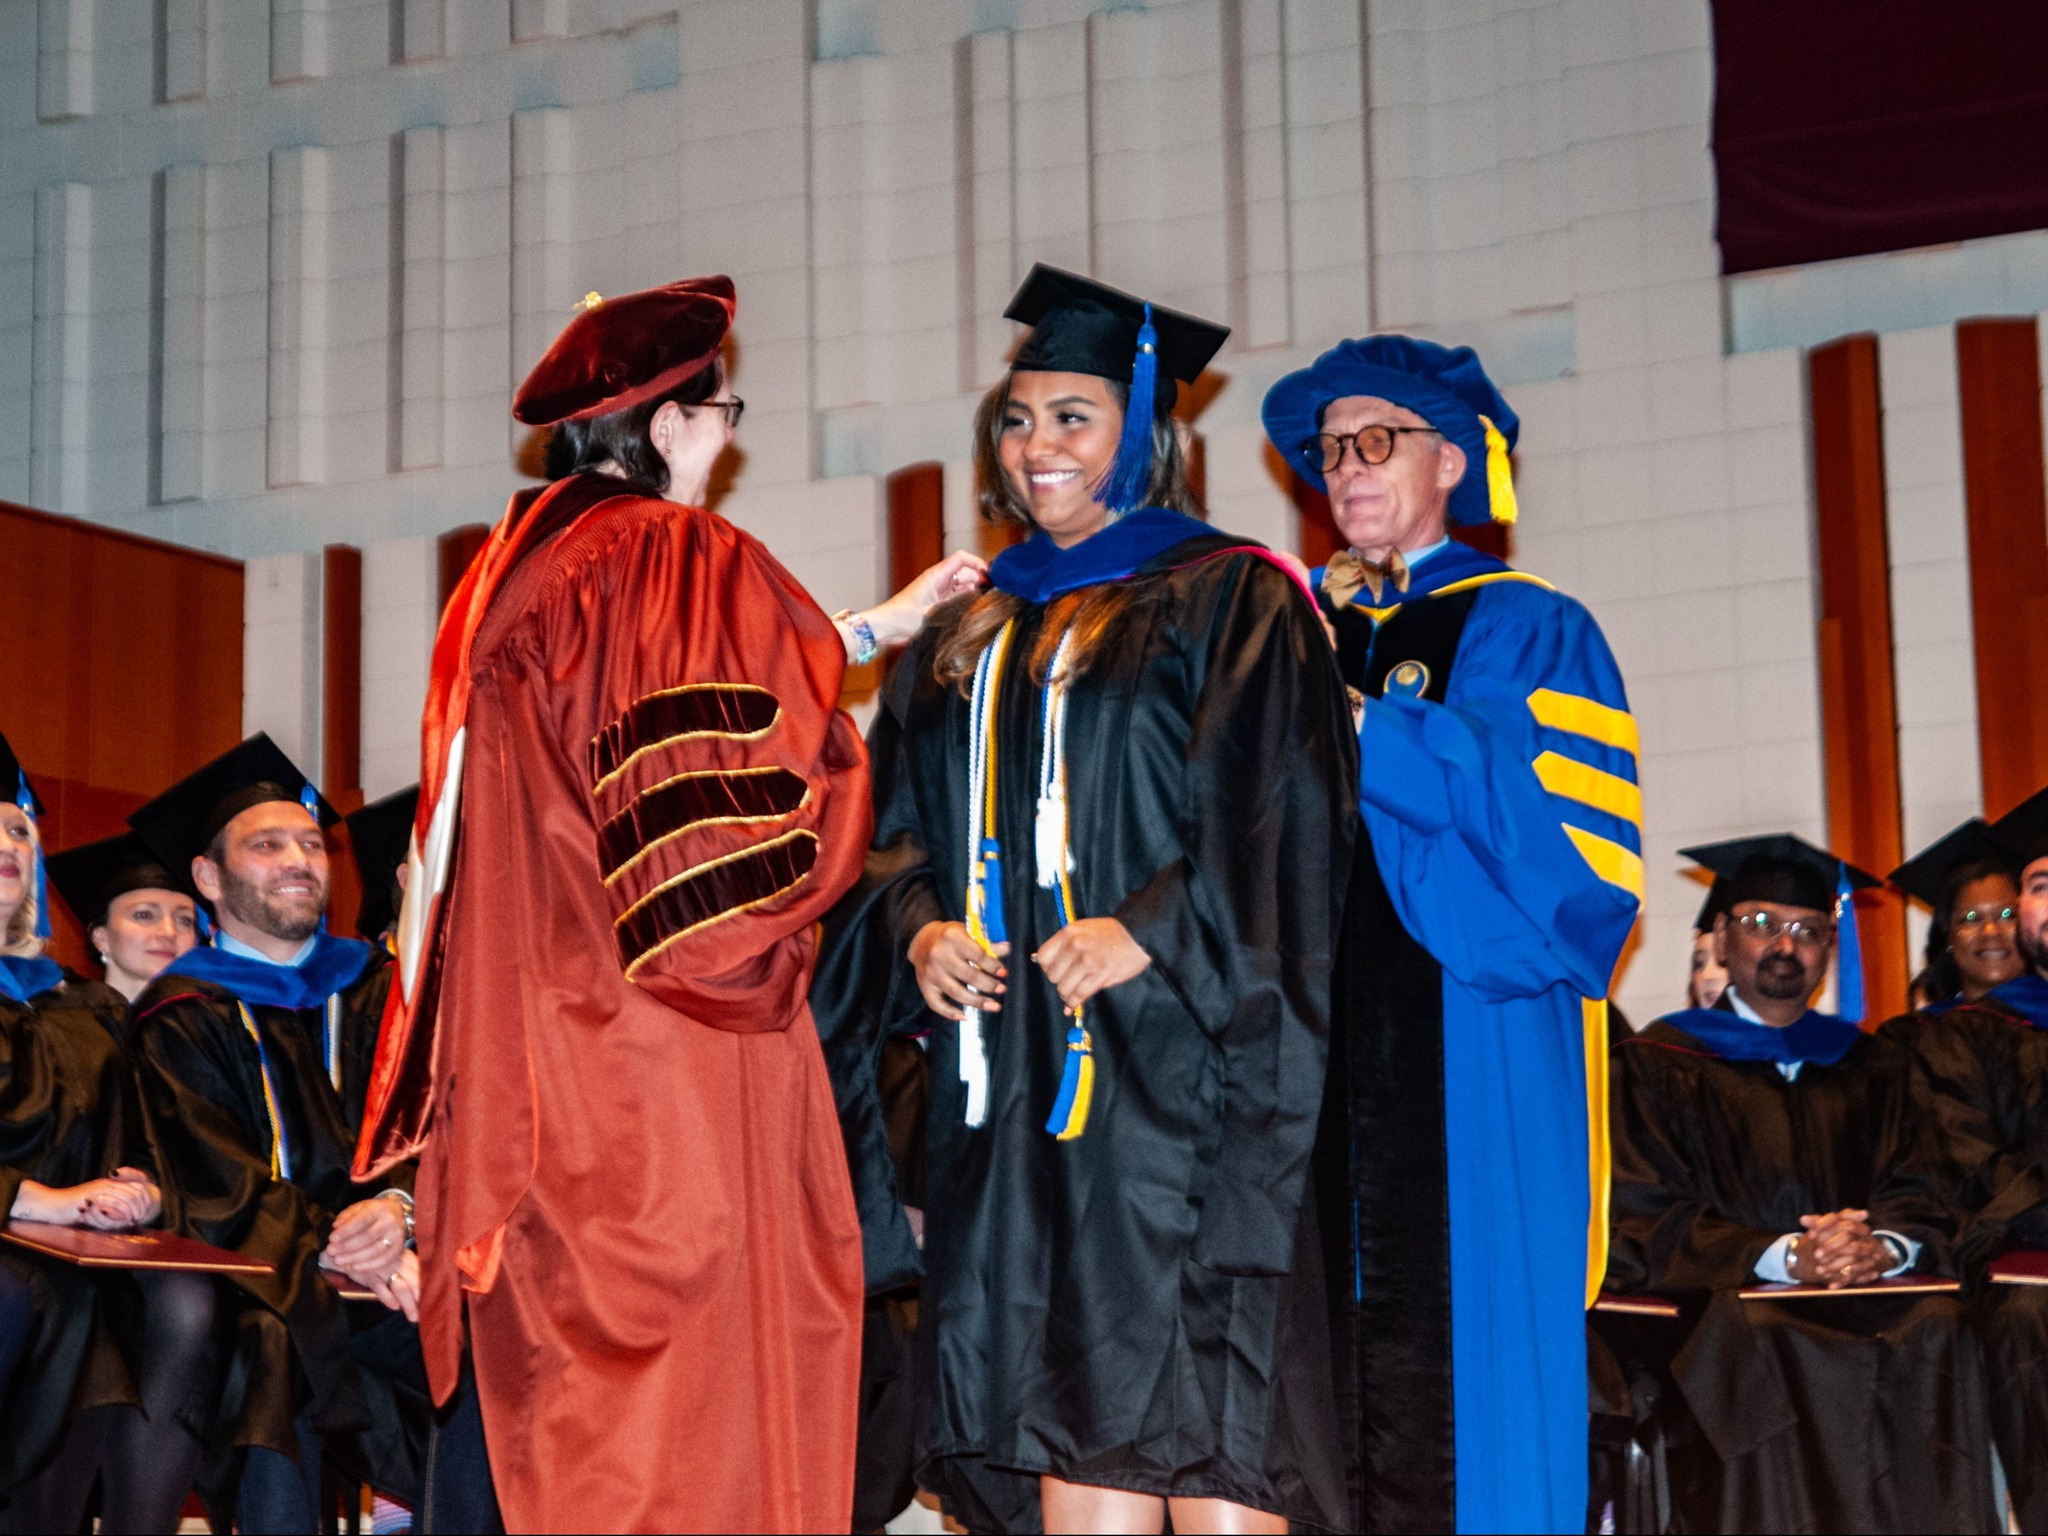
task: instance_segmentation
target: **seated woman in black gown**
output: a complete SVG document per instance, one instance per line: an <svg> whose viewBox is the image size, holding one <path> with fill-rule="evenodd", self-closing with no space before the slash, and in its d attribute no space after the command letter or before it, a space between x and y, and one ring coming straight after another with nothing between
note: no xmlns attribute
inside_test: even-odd
<svg viewBox="0 0 2048 1536"><path fill-rule="evenodd" d="M1158 1531L1168 1510L1179 1532L1339 1525L1347 1508L1332 1405L1320 1259L1303 1195L1322 1091L1332 938L1353 836L1356 760L1346 695L1311 602L1267 552L1197 521L1173 421L1174 379L1192 383L1223 340L1220 329L1041 266L1008 310L1036 328L978 415L976 449L984 516L1036 531L992 564L992 591L940 611L896 669L871 741L881 805L876 858L911 863L887 919L918 983L906 999L933 1036L919 1342L932 1394L922 1427L920 1480L975 1529Z"/></svg>
<svg viewBox="0 0 2048 1536"><path fill-rule="evenodd" d="M213 1287L209 1277L180 1274L95 1274L9 1246L0 1249L0 1493L16 1530L76 1530L97 1476L102 1483L101 1528L106 1531L173 1531L196 1468L211 1398ZM119 993L68 974L43 955L47 924L34 796L4 740L0 740L0 779L16 796L0 805L0 1210L13 1220L116 1229L155 1222L161 1203L123 1040L128 1010Z"/></svg>

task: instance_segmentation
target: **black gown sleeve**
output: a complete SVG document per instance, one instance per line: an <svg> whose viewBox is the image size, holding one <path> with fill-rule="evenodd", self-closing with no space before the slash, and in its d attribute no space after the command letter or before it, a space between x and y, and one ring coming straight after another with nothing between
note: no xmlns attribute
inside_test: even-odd
<svg viewBox="0 0 2048 1536"><path fill-rule="evenodd" d="M1913 1035L1913 1086L1920 1119L1921 1156L1934 1171L1941 1191L1961 1225L1956 1258L1965 1273L1974 1274L2014 1239L2032 1245L2033 1218L2048 1207L2048 1176L2029 1141L2028 1126L2048 1126L2048 1056L2039 1033L1994 1013L1960 1008L1948 1015L1916 1023Z"/></svg>
<svg viewBox="0 0 2048 1536"><path fill-rule="evenodd" d="M1357 821L1357 754L1347 697L1320 620L1284 574L1260 558L1228 555L1205 631L1189 635L1193 713L1178 831L1184 852L1125 898L1113 914L1151 958L1164 980L1223 1056L1224 1125L1194 1241L1195 1262L1228 1274L1277 1275L1291 1268L1299 1201L1320 1109L1330 1021L1330 987L1337 928Z"/></svg>
<svg viewBox="0 0 2048 1536"><path fill-rule="evenodd" d="M1612 1222L1610 1273L1612 1284L1678 1294L1734 1289L1750 1282L1757 1261L1782 1233L1732 1220L1716 1208L1698 1181L1697 1125L1683 1085L1692 1078L1682 1051L1641 1038L1621 1044L1611 1056Z"/></svg>
<svg viewBox="0 0 2048 1536"><path fill-rule="evenodd" d="M835 1097L862 1230L867 1292L875 1295L919 1280L923 1266L899 1192L878 1080L883 1043L890 1035L921 1030L930 1020L906 958L909 941L926 922L943 919L927 854L920 841L908 767L903 761L903 724L919 668L929 664L925 645L915 645L898 661L868 736L877 828L859 883L838 902L826 919L809 996Z"/></svg>
<svg viewBox="0 0 2048 1536"><path fill-rule="evenodd" d="M1910 1036L1896 1022L1881 1029L1871 1041L1871 1072L1877 1075L1876 1126L1869 1219L1872 1230L1895 1232L1921 1245L1913 1267L1918 1273L1951 1274L1958 1221L1953 1208L1943 1195L1939 1167L1930 1154L1930 1134L1922 1124L1924 1101L1914 1092L1914 1052Z"/></svg>

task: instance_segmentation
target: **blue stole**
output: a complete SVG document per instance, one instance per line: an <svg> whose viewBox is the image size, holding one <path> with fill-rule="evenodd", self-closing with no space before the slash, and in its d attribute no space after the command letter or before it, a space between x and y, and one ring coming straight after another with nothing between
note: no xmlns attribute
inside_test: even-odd
<svg viewBox="0 0 2048 1536"><path fill-rule="evenodd" d="M2029 971L1991 990L1986 997L2023 1016L2035 1028L2048 1028L2048 981Z"/></svg>
<svg viewBox="0 0 2048 1536"><path fill-rule="evenodd" d="M323 928L316 934L314 948L302 965L295 966L248 958L216 947L200 946L175 959L161 974L183 976L217 985L247 1004L300 1010L323 1007L329 998L361 977L373 954L371 945L359 940L336 938Z"/></svg>
<svg viewBox="0 0 2048 1536"><path fill-rule="evenodd" d="M1167 509L1148 506L1118 519L1076 545L1062 551L1043 530L999 554L989 567L993 587L1032 603L1044 603L1065 592L1130 577L1149 562L1187 540L1220 532L1197 519Z"/></svg>
<svg viewBox="0 0 2048 1536"><path fill-rule="evenodd" d="M1863 1033L1857 1026L1836 1015L1810 1010L1790 1027L1780 1029L1750 1022L1728 1008L1682 1010L1658 1021L1690 1035L1717 1058L1730 1061L1756 1061L1786 1064L1813 1062L1831 1066L1842 1059Z"/></svg>
<svg viewBox="0 0 2048 1536"><path fill-rule="evenodd" d="M0 996L22 1003L61 984L64 978L61 966L45 957L0 957Z"/></svg>

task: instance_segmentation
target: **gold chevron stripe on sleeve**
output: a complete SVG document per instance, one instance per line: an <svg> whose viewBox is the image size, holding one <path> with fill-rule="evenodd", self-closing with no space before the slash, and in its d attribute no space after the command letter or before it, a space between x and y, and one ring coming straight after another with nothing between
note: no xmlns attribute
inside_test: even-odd
<svg viewBox="0 0 2048 1536"><path fill-rule="evenodd" d="M1618 843L1565 822L1562 827L1598 878L1631 893L1640 903L1645 893L1645 870L1641 857Z"/></svg>
<svg viewBox="0 0 2048 1536"><path fill-rule="evenodd" d="M1627 821L1640 828L1642 815L1641 792L1639 786L1623 778L1552 751L1545 751L1532 764L1540 782L1547 791Z"/></svg>
<svg viewBox="0 0 2048 1536"><path fill-rule="evenodd" d="M1531 713L1540 725L1578 735L1633 754L1639 751L1638 726L1629 713L1591 699L1542 687L1531 694L1527 702Z"/></svg>

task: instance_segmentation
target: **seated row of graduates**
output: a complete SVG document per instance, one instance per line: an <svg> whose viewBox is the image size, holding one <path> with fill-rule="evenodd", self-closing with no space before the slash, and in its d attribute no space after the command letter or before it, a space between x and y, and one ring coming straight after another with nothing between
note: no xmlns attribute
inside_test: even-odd
<svg viewBox="0 0 2048 1536"><path fill-rule="evenodd" d="M1675 1320L1596 1310L1589 1333L1594 1413L1664 1452L1671 1529L2005 1530L1994 1492L1994 1443L2019 1530L2048 1532L2048 1285L2024 1282L2048 1236L2048 790L1994 823L1968 822L1890 877L1933 909L1927 971L1917 980L1914 1012L1862 1029L1853 891L1876 880L1785 835L1686 850L1717 877L1699 925L1729 981L1713 1007L1684 1010L1615 1040L1611 1053L1613 1181L1608 1293L1657 1295L1680 1304ZM1843 1015L1809 1008L1839 947ZM1780 1300L1753 1291L1774 1282L1798 1289ZM1595 1503L1620 1492L1596 1476Z"/></svg>
<svg viewBox="0 0 2048 1536"><path fill-rule="evenodd" d="M491 1516L479 1426L460 1398L447 1424L434 1427L418 1345L409 1168L370 1188L349 1177L393 961L386 943L340 938L325 929L330 869L322 830L338 818L286 756L260 734L167 791L131 817L132 833L42 859L34 784L0 738L0 780L16 793L0 806L0 1208L18 1222L107 1229L160 1224L274 1268L240 1275L83 1268L15 1246L0 1247L0 1530L78 1530L96 1491L102 1530L173 1531L195 1485L213 1514L251 1532L318 1528L323 1468L417 1504L431 1435L443 1526L481 1529ZM392 880L412 820L408 792L350 817L365 895L359 929L381 941L393 918ZM105 984L81 979L46 957L51 886L75 912L105 968ZM189 881L171 875L201 857L196 881L218 915L211 945Z"/></svg>

